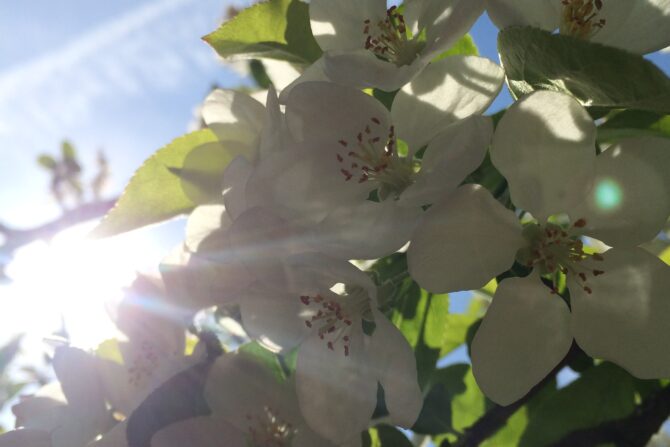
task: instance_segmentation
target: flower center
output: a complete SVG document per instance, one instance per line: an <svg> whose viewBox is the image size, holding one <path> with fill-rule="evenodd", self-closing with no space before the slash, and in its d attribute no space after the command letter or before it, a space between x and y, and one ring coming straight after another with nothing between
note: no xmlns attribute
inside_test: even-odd
<svg viewBox="0 0 670 447"><path fill-rule="evenodd" d="M130 385L135 386L139 386L152 377L159 364L159 356L152 345L148 341L143 341L140 345L140 349L136 353L129 364L128 371L128 380Z"/></svg>
<svg viewBox="0 0 670 447"><path fill-rule="evenodd" d="M368 294L361 288L354 287L347 295L337 295L333 299L328 299L319 294L313 296L301 295L300 300L306 306L311 307L314 311L305 321L306 327L315 328L321 340L325 341L329 349L334 351L337 347L341 346L345 356L349 355L353 324L370 315L370 300Z"/></svg>
<svg viewBox="0 0 670 447"><path fill-rule="evenodd" d="M397 150L394 126L390 126L387 134L381 125L381 121L373 116L362 131L358 133L354 142L343 139L337 141L342 149L336 152L336 159L340 168L340 172L346 181L356 180L359 184L371 181L376 183L381 190L380 199L384 199L392 193L398 195L412 183L414 174L412 163L407 157L400 157Z"/></svg>
<svg viewBox="0 0 670 447"><path fill-rule="evenodd" d="M517 261L529 267L538 268L542 275L551 275L553 283L553 292L558 293L559 274L569 275L589 294L593 293L588 283L589 277L594 277L604 274L603 270L592 268L593 263L585 261L594 261L598 262L604 260L600 253L589 253L585 252L583 243L580 238L581 234L579 230L587 225L585 219L579 219L567 229L549 222L545 225L531 224L524 227L523 233L529 245L517 252Z"/></svg>
<svg viewBox="0 0 670 447"><path fill-rule="evenodd" d="M603 0L561 0L563 5L563 11L560 29L561 33L584 39L590 39L601 29L606 25L606 20L598 17L603 6Z"/></svg>
<svg viewBox="0 0 670 447"><path fill-rule="evenodd" d="M249 447L289 447L296 431L291 424L281 419L277 411L268 406L264 406L262 414L258 415L247 414L246 417L249 424L248 431L248 437Z"/></svg>
<svg viewBox="0 0 670 447"><path fill-rule="evenodd" d="M411 64L420 52L424 44L411 38L402 14L400 14L396 6L393 6L387 10L386 17L375 24L367 18L364 22L365 48L381 59L399 66L407 65Z"/></svg>

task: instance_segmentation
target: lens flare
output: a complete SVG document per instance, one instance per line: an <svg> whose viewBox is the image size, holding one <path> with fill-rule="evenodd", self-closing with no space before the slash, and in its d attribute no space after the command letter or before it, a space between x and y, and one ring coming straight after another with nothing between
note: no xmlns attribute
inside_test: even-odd
<svg viewBox="0 0 670 447"><path fill-rule="evenodd" d="M605 179L598 182L595 189L595 201L598 208L604 211L612 211L617 209L621 205L623 198L623 191L617 182L611 179Z"/></svg>

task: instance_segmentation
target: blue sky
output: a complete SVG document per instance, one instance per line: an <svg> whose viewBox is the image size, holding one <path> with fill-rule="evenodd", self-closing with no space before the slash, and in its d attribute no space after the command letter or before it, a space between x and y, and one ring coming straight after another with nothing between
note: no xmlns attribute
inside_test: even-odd
<svg viewBox="0 0 670 447"><path fill-rule="evenodd" d="M228 5L245 6L252 0L125 0L103 1L81 0L0 0L0 156L0 221L18 226L30 226L57 216L60 212L48 193L48 178L35 163L37 156L45 152L55 153L64 137L75 144L85 165L92 169L98 149L103 148L109 157L113 177L109 196L119 193L135 169L156 150L186 131L194 110L214 83L226 87L234 87L246 82L240 76L217 60L213 52L200 38L217 27ZM496 40L497 31L486 17L482 17L471 31L482 55L497 61ZM147 230L143 235L153 239L156 263L162 255L159 247L169 248L182 237L182 221ZM656 54L649 57L670 73L670 54ZM509 95L503 94L492 107L493 112L509 104ZM455 311L464 308L467 297L452 297ZM8 336L8 321L0 319L0 341ZM12 297L3 286L0 291L6 299ZM19 317L13 328L26 327ZM465 359L461 352L451 360ZM15 319L5 308L5 318Z"/></svg>

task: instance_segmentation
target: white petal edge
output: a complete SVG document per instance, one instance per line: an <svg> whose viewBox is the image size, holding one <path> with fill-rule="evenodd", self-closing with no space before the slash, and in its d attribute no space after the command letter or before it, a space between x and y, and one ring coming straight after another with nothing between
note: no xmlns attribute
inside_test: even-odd
<svg viewBox="0 0 670 447"><path fill-rule="evenodd" d="M464 185L442 201L432 206L424 215L413 235L411 243L407 252L409 273L421 287L435 293L440 293L481 288L493 277L513 266L516 253L522 245L521 226L513 212L506 209L492 197L490 193L478 185Z"/></svg>
<svg viewBox="0 0 670 447"><path fill-rule="evenodd" d="M504 280L499 286L485 317L474 338L471 348L473 373L478 384L486 396L500 405L506 406L523 397L550 372L567 355L572 343L572 336L570 332L570 312L567 305L559 296L552 294L536 275L531 275L525 278L512 278Z"/></svg>
<svg viewBox="0 0 670 447"><path fill-rule="evenodd" d="M368 356L371 360L371 368L375 368L378 379L384 389L384 395L386 407L389 412L390 422L394 425L410 428L417 421L423 405L423 396L418 383L416 360L413 350L401 332L379 311L373 309L375 320L375 330L371 337Z"/></svg>
<svg viewBox="0 0 670 447"><path fill-rule="evenodd" d="M584 200L575 210L569 212L573 221L582 218L587 222L583 233L615 247L633 247L653 239L663 228L670 214L670 140L664 138L644 137L623 140L611 146L596 158L593 187Z"/></svg>
<svg viewBox="0 0 670 447"><path fill-rule="evenodd" d="M486 58L474 56L451 56L431 64L409 83L400 90L394 100L391 113L398 137L408 143L411 152L415 152L429 143L432 138L451 124L470 115L483 113L490 105L501 90L504 78L504 73L501 67Z"/></svg>
<svg viewBox="0 0 670 447"><path fill-rule="evenodd" d="M452 124L430 141L422 159L421 168L413 184L406 189L399 198L399 203L403 206L425 205L434 203L457 188L465 178L479 167L484 159L491 141L493 133L493 123L490 117L475 115Z"/></svg>
<svg viewBox="0 0 670 447"><path fill-rule="evenodd" d="M497 126L490 153L492 162L508 181L512 200L516 206L529 212L541 222L553 214L568 212L572 207L581 202L590 189L595 167L595 154L596 127L586 110L573 98L564 94L546 91L532 93L516 102L505 114Z"/></svg>
<svg viewBox="0 0 670 447"><path fill-rule="evenodd" d="M591 356L611 361L621 366L636 376L643 379L670 377L670 358L667 341L670 337L670 302L667 298L670 287L670 267L655 256L639 248L627 249L613 249L603 254L605 260L593 265L606 273L587 280L587 286L591 288L592 294L587 293L573 282L569 283L572 303L572 325L575 338L580 347Z"/></svg>

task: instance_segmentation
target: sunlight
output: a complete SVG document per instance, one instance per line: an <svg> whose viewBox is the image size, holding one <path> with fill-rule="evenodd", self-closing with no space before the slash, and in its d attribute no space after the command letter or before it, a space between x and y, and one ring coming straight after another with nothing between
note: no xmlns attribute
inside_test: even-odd
<svg viewBox="0 0 670 447"><path fill-rule="evenodd" d="M89 349L117 333L108 315L109 306L121 298L124 288L132 282L137 271L158 261L144 235L133 233L102 240L87 240L86 236L94 224L87 224L64 231L58 235L49 243L41 241L32 244L19 251L6 272L13 281L2 289L7 297L4 317L0 317L0 323L14 332L25 332L32 337L48 337L60 331L63 323L73 345ZM12 321L3 321L10 315L14 316Z"/></svg>

